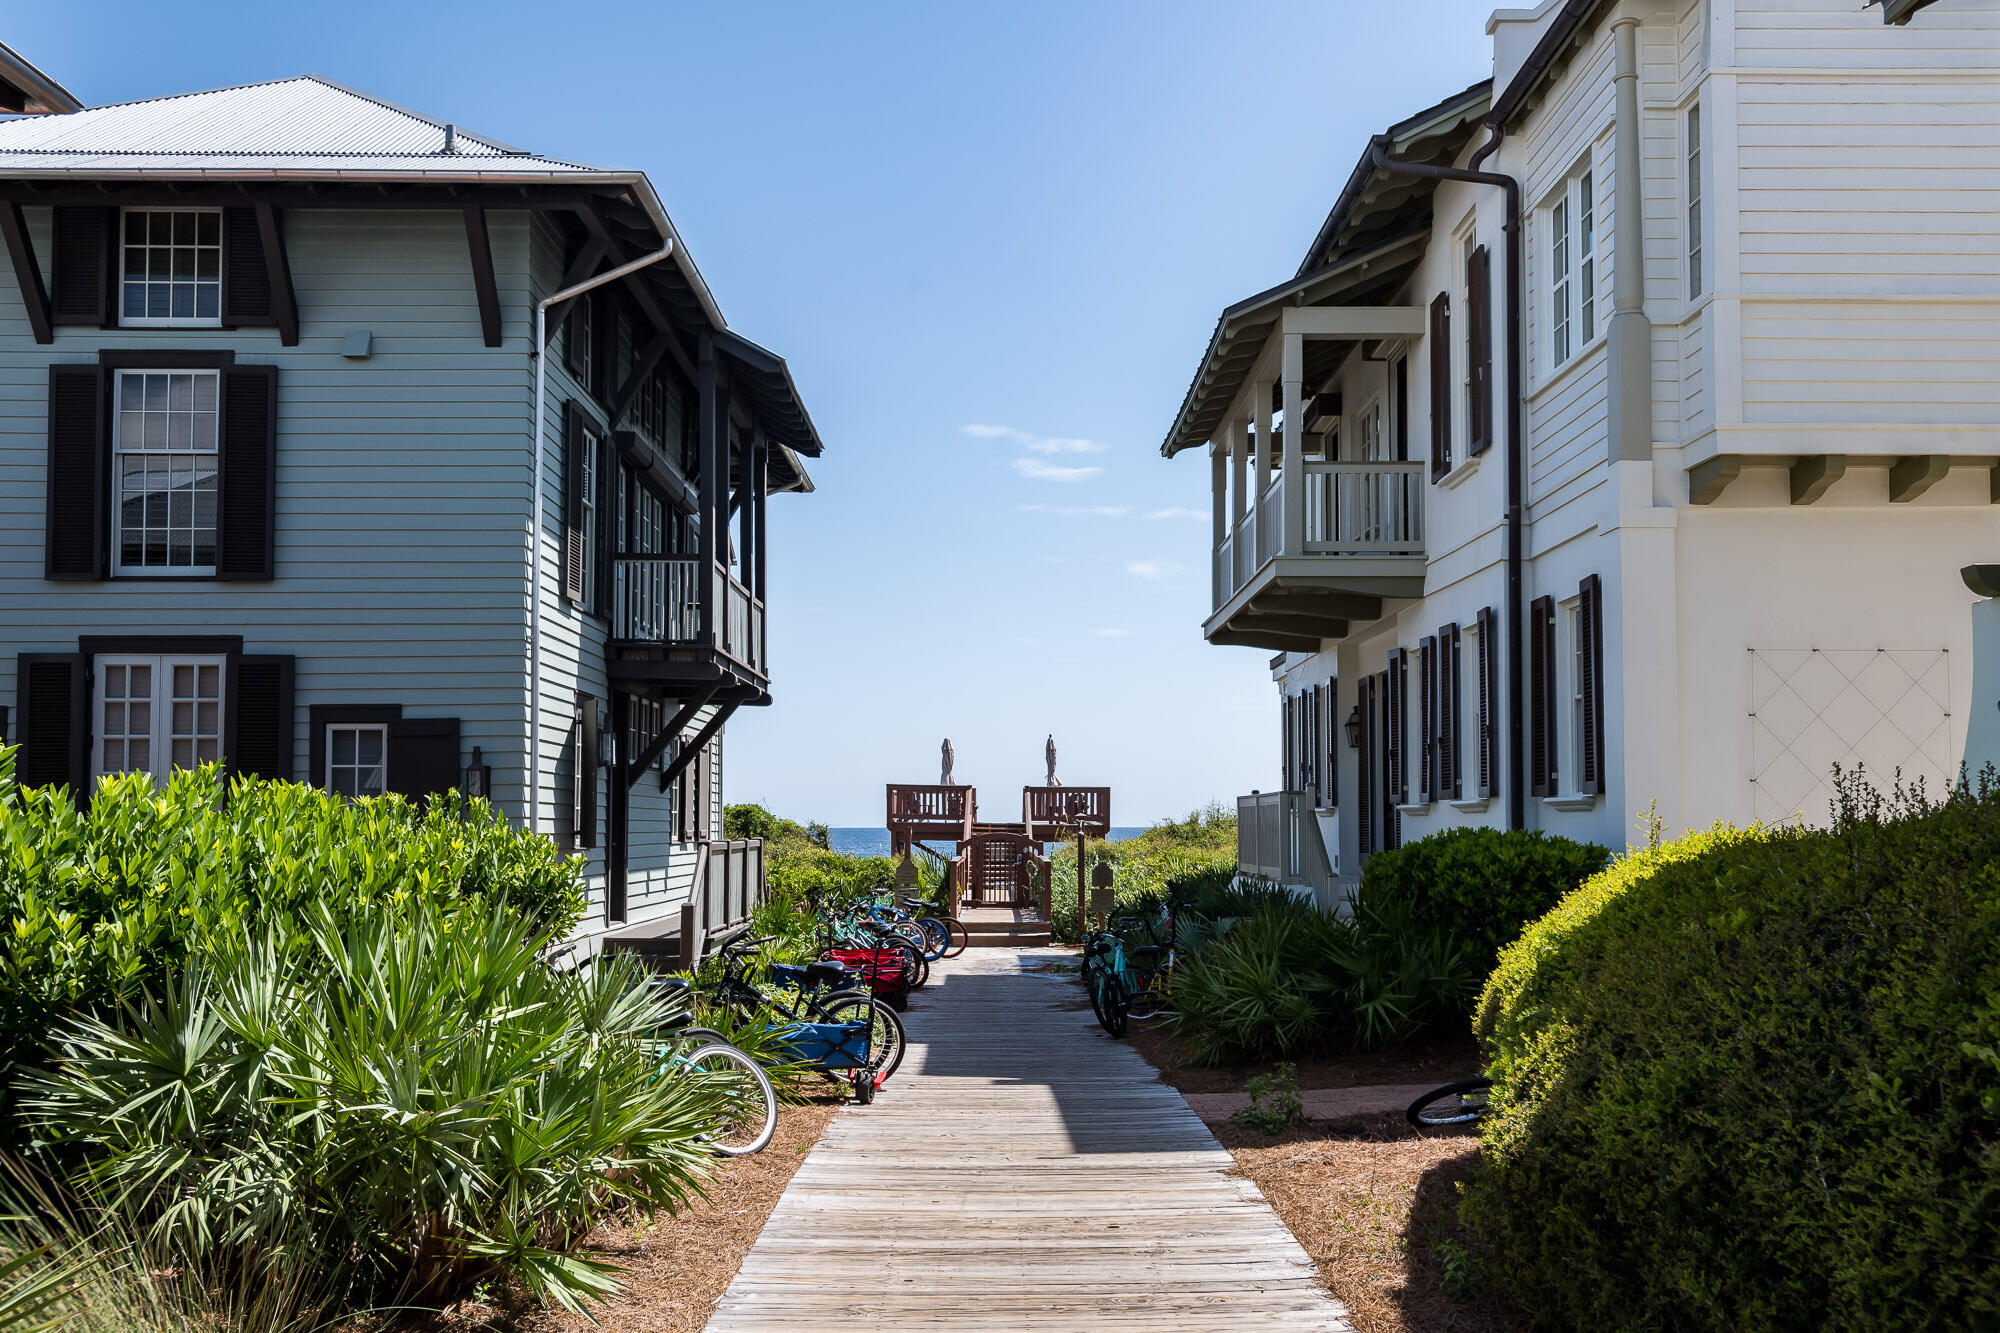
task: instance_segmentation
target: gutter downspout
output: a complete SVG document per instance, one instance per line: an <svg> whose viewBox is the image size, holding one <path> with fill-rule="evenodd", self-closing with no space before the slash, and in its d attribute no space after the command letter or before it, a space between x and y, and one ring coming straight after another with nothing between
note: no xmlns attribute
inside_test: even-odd
<svg viewBox="0 0 2000 1333"><path fill-rule="evenodd" d="M1508 828L1516 830L1526 828L1526 797L1523 700L1525 683L1523 648L1524 599L1523 368L1523 208L1520 182L1510 175L1477 169L1500 147L1506 132L1502 121L1487 120L1488 138L1462 168L1401 161L1390 156L1383 138L1372 140L1369 153L1375 167L1386 172L1499 187L1505 196L1508 451L1506 456L1507 534L1506 579L1508 738Z"/></svg>
<svg viewBox="0 0 2000 1333"><path fill-rule="evenodd" d="M529 643L529 758L527 774L527 830L540 832L540 646L542 549L544 541L544 501L543 466L546 389L546 321L549 308L670 257L676 249L671 236L662 248L556 292L537 303L532 354L537 362L530 465L533 506L531 544L531 589Z"/></svg>

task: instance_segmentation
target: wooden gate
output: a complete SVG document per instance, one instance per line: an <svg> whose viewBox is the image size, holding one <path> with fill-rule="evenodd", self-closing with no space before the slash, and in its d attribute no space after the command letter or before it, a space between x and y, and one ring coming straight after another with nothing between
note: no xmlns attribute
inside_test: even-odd
<svg viewBox="0 0 2000 1333"><path fill-rule="evenodd" d="M1028 880L1028 853L1032 845L1024 835L1013 833L988 833L975 836L967 845L967 860L970 871L968 905L980 907L1025 907L1033 905L1033 898Z"/></svg>

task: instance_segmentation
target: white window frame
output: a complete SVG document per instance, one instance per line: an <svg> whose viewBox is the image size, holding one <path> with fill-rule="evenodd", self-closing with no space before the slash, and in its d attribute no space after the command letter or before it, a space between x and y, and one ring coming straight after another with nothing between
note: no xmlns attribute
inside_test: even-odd
<svg viewBox="0 0 2000 1333"><path fill-rule="evenodd" d="M1469 459L1471 454L1474 390L1471 380L1472 369L1468 336L1473 305L1471 298L1471 258L1478 245L1476 222L1468 218L1458 239L1457 253L1458 279L1456 286L1461 295L1460 311L1467 324L1451 341L1450 356L1459 390L1456 405L1456 419L1448 432L1446 466L1448 472L1455 461Z"/></svg>
<svg viewBox="0 0 2000 1333"><path fill-rule="evenodd" d="M583 540L583 609L592 612L602 611L597 605L599 593L599 525L603 522L602 495L603 479L600 475L605 451L603 437L594 430L585 428L580 445L584 451L580 467L582 485L579 502Z"/></svg>
<svg viewBox="0 0 2000 1333"><path fill-rule="evenodd" d="M108 698L111 668L145 667L151 671L146 731L134 733L129 724L117 734L120 740L144 737L148 743L148 766L143 769L115 768L108 772L145 772L164 783L176 769L172 743L183 736L198 745L204 740L214 741L214 759L221 759L228 700L227 658L220 655L178 654L95 654L92 665L96 682L92 702L92 774L104 777L108 707L139 701L128 693L116 702ZM178 666L196 670L195 688L200 691L199 672L206 667L215 670L213 731L201 730L199 704L208 701L196 695L187 700L193 710L193 729L183 732L176 725L173 673ZM195 753L196 764L210 761Z"/></svg>
<svg viewBox="0 0 2000 1333"><path fill-rule="evenodd" d="M117 260L116 297L119 326L132 328L163 327L216 328L223 324L222 295L225 241L222 232L222 209L218 207L173 207L129 207L120 209L116 247ZM137 214L163 214L211 215L217 219L217 238L213 247L197 241L193 246L177 246L169 241L170 263L172 250L190 249L194 250L198 273L200 251L213 248L216 258L216 278L214 283L216 308L214 316L158 316L126 314L127 265L128 251L132 247L126 238L128 219ZM201 287L209 284L197 276L195 280L197 305ZM143 284L149 291L152 284L150 272ZM142 247L148 250L159 248L148 243ZM173 281L170 272L167 279L170 289Z"/></svg>
<svg viewBox="0 0 2000 1333"><path fill-rule="evenodd" d="M1700 299L1706 288L1703 256L1702 187L1702 168L1703 148L1701 115L1699 101L1688 106L1683 118L1686 249L1685 258L1689 301Z"/></svg>
<svg viewBox="0 0 2000 1333"><path fill-rule="evenodd" d="M171 368L119 369L114 372L111 406L112 458L110 540L111 571L115 577L213 577L217 571L214 554L219 543L221 442L220 429L221 387L219 370L187 367ZM212 459L215 477L214 502L211 507L212 534L209 546L211 557L207 564L167 565L127 564L124 559L124 459L139 456L166 461ZM149 448L142 439L135 448L125 438L124 386L129 378L168 377L184 374L213 383L215 410L208 414L214 435L208 447Z"/></svg>
<svg viewBox="0 0 2000 1333"><path fill-rule="evenodd" d="M354 800L364 796L386 794L387 790L387 766L389 746L389 725L385 722L336 721L325 723L322 740L324 755L323 771L318 775L322 790ZM357 744L357 761L350 764L337 764L335 756L335 732L355 732ZM380 743L380 760L371 766L359 763L359 737L363 732L378 736ZM360 774L372 768L380 771L380 787L372 793L360 790ZM333 775L337 769L355 773L357 790L345 793L336 785Z"/></svg>
<svg viewBox="0 0 2000 1333"><path fill-rule="evenodd" d="M1587 156L1551 194L1542 211L1544 244L1543 255L1547 265L1544 286L1548 318L1548 347L1551 372L1567 365L1598 339L1596 291L1602 238L1597 222L1599 205L1591 160Z"/></svg>
<svg viewBox="0 0 2000 1333"><path fill-rule="evenodd" d="M1572 597L1557 604L1558 620L1557 647L1559 691L1567 706L1558 708L1558 739L1551 758L1557 765L1553 789L1567 795L1578 795L1583 768L1584 648L1581 621L1581 597Z"/></svg>

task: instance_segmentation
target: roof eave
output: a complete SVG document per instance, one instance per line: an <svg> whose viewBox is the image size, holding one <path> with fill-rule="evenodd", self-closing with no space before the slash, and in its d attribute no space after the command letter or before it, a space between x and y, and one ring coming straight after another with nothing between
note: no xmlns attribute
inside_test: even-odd
<svg viewBox="0 0 2000 1333"><path fill-rule="evenodd" d="M84 104L64 87L6 45L0 43L0 77L34 97L38 106L45 107L47 113L67 113L85 109Z"/></svg>

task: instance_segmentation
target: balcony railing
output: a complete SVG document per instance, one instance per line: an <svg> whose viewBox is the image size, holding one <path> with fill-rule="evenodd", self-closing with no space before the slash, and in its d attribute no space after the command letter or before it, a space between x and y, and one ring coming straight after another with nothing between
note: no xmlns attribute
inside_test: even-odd
<svg viewBox="0 0 2000 1333"><path fill-rule="evenodd" d="M948 837L954 840L970 839L976 817L976 789L966 785L888 784L886 822L892 834L908 835L919 840L930 837Z"/></svg>
<svg viewBox="0 0 2000 1333"><path fill-rule="evenodd" d="M611 591L612 639L623 644L690 645L712 644L716 650L759 674L766 673L765 608L743 583L718 566L707 583L708 601L704 607L701 560L684 556L634 555L613 558ZM715 629L711 633L708 617L712 615Z"/></svg>
<svg viewBox="0 0 2000 1333"><path fill-rule="evenodd" d="M1308 460L1302 470L1303 543L1300 555L1364 558L1422 558L1424 554L1424 464L1420 462L1335 462ZM1225 535L1215 554L1217 584L1222 601L1250 583L1257 570L1283 553L1282 530L1286 479L1282 472L1258 493L1255 505Z"/></svg>
<svg viewBox="0 0 2000 1333"><path fill-rule="evenodd" d="M1110 826L1110 789L1105 787L1031 786L1023 788L1023 821L1030 839L1038 842L1073 836L1078 832L1101 837L1108 833Z"/></svg>
<svg viewBox="0 0 2000 1333"><path fill-rule="evenodd" d="M1294 792L1267 792L1238 797L1238 872L1241 876L1277 884L1303 885L1321 893L1331 888L1334 877L1334 857L1329 854L1311 798L1307 794Z"/></svg>

